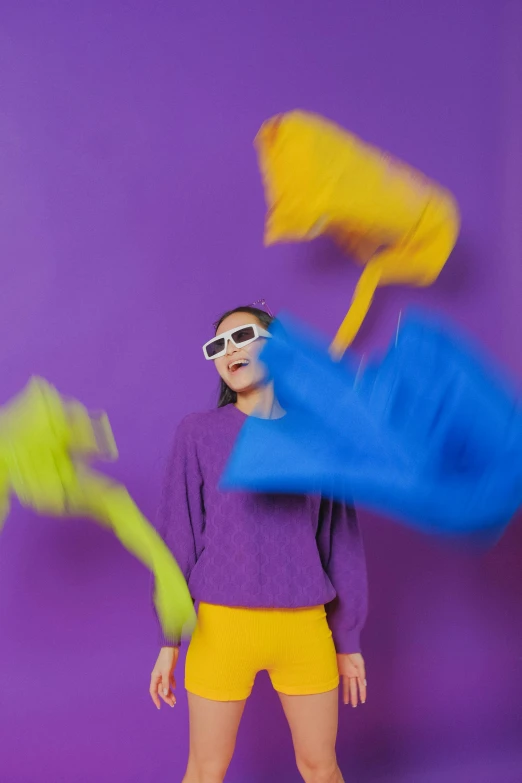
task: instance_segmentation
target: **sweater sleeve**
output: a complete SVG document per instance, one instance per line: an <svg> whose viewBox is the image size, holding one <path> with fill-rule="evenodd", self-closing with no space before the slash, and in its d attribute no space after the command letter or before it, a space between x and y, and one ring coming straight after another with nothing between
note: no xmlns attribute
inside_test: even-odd
<svg viewBox="0 0 522 783"><path fill-rule="evenodd" d="M189 415L178 426L167 465L157 517L157 530L172 553L180 568L187 583L189 583L191 573L203 548L204 508L202 492L203 482L197 455L195 438ZM160 646L179 646L180 640L168 638L160 631Z"/></svg>
<svg viewBox="0 0 522 783"><path fill-rule="evenodd" d="M317 536L318 546L324 569L336 591L336 598L326 606L327 617L332 633L337 653L353 653L360 652L360 634L366 620L368 601L368 594L366 562L362 539L355 510L345 504L323 499L321 505L319 526Z"/></svg>

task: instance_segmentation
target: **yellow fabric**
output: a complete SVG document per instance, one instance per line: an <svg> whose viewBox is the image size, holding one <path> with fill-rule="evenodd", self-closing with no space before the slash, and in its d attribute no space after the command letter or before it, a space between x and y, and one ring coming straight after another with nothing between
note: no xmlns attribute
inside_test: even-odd
<svg viewBox="0 0 522 783"><path fill-rule="evenodd" d="M258 671L267 670L273 686L278 692L288 695L307 695L327 692L336 688L339 680L336 654L331 632L328 626L324 606L298 609L259 609L230 607L201 603L198 612L198 620L187 654L185 676L185 687L190 693L217 701L238 701L246 699L250 694Z"/></svg>
<svg viewBox="0 0 522 783"><path fill-rule="evenodd" d="M351 306L333 342L332 352L339 357L352 342L363 321L378 286L402 283L426 287L435 281L453 249L459 232L460 220L456 202L450 193L414 169L319 116L307 112L293 111L269 119L262 126L255 140L268 208L265 227L265 241L268 245L279 242L308 241L323 234L331 236L356 261L365 266L355 291Z"/></svg>
<svg viewBox="0 0 522 783"><path fill-rule="evenodd" d="M90 469L88 460L94 458L116 459L117 451L108 420L104 414L92 415L77 401L62 399L56 390L43 379L33 378L24 391L10 403L0 409L0 529L9 511L9 497L12 492L23 505L43 514L62 516L87 516L111 529L124 546L145 564L155 575L155 604L164 633L177 637L190 635L195 624L195 611L185 580L170 552L154 529L140 512L123 486Z"/></svg>

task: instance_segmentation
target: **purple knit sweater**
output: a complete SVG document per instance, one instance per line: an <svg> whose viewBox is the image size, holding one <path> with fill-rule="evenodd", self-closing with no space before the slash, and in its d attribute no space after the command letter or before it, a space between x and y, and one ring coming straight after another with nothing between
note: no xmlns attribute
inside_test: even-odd
<svg viewBox="0 0 522 783"><path fill-rule="evenodd" d="M367 605L367 586L365 556L355 512L351 507L317 497L225 492L218 488L219 481L245 417L234 405L186 416L179 425L167 469L159 514L158 529L177 561L185 577L194 600L230 606L273 608L297 608L325 604L337 652L352 653L360 651L360 632L366 619ZM163 644L175 644L179 640L163 639Z"/></svg>

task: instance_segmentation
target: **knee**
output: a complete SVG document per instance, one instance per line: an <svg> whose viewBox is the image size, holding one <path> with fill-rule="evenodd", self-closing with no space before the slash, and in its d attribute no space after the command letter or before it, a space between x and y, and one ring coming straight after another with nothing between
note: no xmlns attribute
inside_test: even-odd
<svg viewBox="0 0 522 783"><path fill-rule="evenodd" d="M336 758L327 759L320 761L314 761L302 759L297 759L297 765L300 773L306 783L342 783L342 776L341 778Z"/></svg>
<svg viewBox="0 0 522 783"><path fill-rule="evenodd" d="M196 772L192 771L188 771L183 779L182 783L223 783L224 779L224 774L216 770L209 769L207 770L203 770Z"/></svg>
<svg viewBox="0 0 522 783"><path fill-rule="evenodd" d="M182 783L223 783L228 767L214 761L197 761L190 758L187 771Z"/></svg>

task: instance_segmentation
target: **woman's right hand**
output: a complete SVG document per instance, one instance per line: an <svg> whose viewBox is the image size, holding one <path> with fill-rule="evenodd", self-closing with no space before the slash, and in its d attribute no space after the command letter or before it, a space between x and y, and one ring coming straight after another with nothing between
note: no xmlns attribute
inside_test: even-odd
<svg viewBox="0 0 522 783"><path fill-rule="evenodd" d="M160 698L168 705L172 707L176 704L176 699L173 692L176 686L174 672L179 655L179 647L162 647L151 675L150 688L150 695L155 705L159 710L161 705Z"/></svg>

